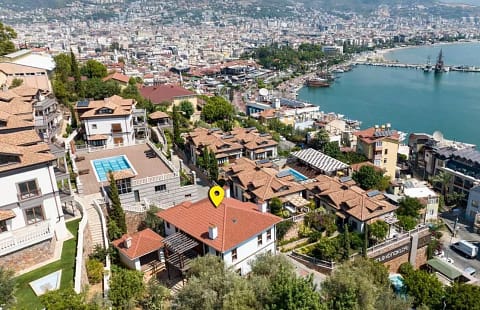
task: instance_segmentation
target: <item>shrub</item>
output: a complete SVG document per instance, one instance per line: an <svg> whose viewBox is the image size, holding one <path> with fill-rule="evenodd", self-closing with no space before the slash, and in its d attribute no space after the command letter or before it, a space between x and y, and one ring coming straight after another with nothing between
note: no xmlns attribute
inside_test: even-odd
<svg viewBox="0 0 480 310"><path fill-rule="evenodd" d="M96 259L89 259L86 264L87 274L90 283L93 284L100 283L102 280L103 276L104 266L102 262Z"/></svg>

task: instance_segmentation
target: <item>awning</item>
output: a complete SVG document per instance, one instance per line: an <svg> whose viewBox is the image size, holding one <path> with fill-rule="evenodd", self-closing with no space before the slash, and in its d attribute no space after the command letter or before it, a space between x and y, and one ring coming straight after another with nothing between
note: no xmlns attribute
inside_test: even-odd
<svg viewBox="0 0 480 310"><path fill-rule="evenodd" d="M309 201L298 195L294 195L287 198L287 201L297 208L308 206L310 203Z"/></svg>
<svg viewBox="0 0 480 310"><path fill-rule="evenodd" d="M131 170L133 169L126 169L122 170L114 171L112 172L114 179L115 180L119 180L124 179L131 178L135 177L135 173Z"/></svg>
<svg viewBox="0 0 480 310"><path fill-rule="evenodd" d="M16 217L16 214L11 210L0 210L0 221L7 220Z"/></svg>
<svg viewBox="0 0 480 310"><path fill-rule="evenodd" d="M103 140L107 140L108 138L108 136L104 135L97 134L93 135L89 137L88 138L89 141Z"/></svg>
<svg viewBox="0 0 480 310"><path fill-rule="evenodd" d="M336 216L340 218L344 219L347 217L342 213L337 211L335 214Z"/></svg>
<svg viewBox="0 0 480 310"><path fill-rule="evenodd" d="M462 275L462 271L461 271L445 261L442 260L437 258L433 258L433 259L427 261L427 264L435 270L439 272L444 275L451 280L455 280L456 279Z"/></svg>
<svg viewBox="0 0 480 310"><path fill-rule="evenodd" d="M296 213L296 210L293 208L289 206L285 206L285 210L286 208L290 213L294 214L292 213Z"/></svg>

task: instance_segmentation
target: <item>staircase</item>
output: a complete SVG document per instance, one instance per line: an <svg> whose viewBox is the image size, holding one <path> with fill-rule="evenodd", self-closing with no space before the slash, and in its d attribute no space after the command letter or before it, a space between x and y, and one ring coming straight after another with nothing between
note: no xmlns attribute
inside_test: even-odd
<svg viewBox="0 0 480 310"><path fill-rule="evenodd" d="M104 248L103 234L102 229L100 218L100 216L94 206L92 201L87 207L88 221L88 226L91 234L93 247L94 247L98 244L102 246Z"/></svg>

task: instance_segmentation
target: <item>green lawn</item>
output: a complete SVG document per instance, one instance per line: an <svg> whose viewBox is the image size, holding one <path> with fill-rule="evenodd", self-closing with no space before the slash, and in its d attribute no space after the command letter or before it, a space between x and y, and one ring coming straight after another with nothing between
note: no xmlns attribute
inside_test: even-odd
<svg viewBox="0 0 480 310"><path fill-rule="evenodd" d="M73 281L75 265L76 245L78 228L80 219L68 222L66 225L69 231L73 234L75 238L68 240L64 242L60 260L52 263L45 266L22 275L17 278L18 288L16 293L17 301L17 309L40 309L44 308L40 305L38 297L34 293L28 283L60 269L62 269L61 288L65 288L69 286L73 286Z"/></svg>

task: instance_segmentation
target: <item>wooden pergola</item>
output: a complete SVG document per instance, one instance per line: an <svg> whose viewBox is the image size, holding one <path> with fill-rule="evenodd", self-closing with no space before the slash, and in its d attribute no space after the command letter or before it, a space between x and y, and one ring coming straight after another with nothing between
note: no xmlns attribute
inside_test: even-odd
<svg viewBox="0 0 480 310"><path fill-rule="evenodd" d="M177 232L167 237L163 240L165 253L168 277L170 280L170 272L169 267L170 265L174 267L179 270L183 274L188 270L191 260L198 256L198 253L192 250L200 244L197 241L185 234L181 232Z"/></svg>

